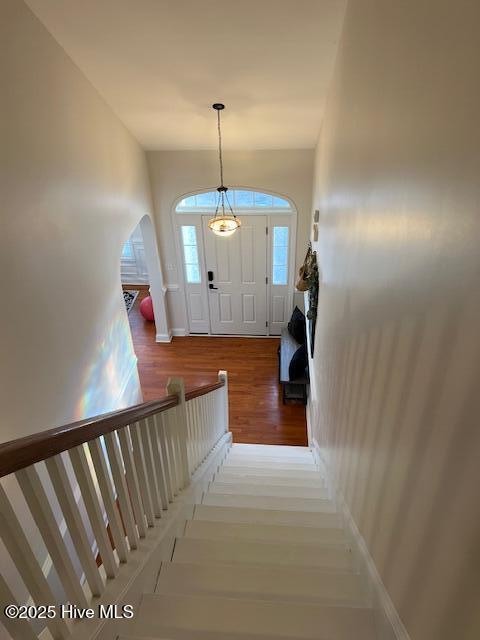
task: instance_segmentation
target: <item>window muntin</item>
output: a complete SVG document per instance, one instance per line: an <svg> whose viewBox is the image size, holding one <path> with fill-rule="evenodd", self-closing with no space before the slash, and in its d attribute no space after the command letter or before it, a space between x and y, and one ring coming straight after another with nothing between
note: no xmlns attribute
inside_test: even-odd
<svg viewBox="0 0 480 640"><path fill-rule="evenodd" d="M197 240L196 227L193 225L182 225L181 229L186 279L188 284L201 284L201 277L198 254Z"/></svg>
<svg viewBox="0 0 480 640"><path fill-rule="evenodd" d="M280 210L285 211L292 210L292 206L289 201L283 198L269 194L250 190L234 189L229 189L228 194L229 201L234 209L240 210ZM181 200L176 207L177 212L201 210L205 211L214 210L216 206L218 195L216 191L213 191L189 196Z"/></svg>
<svg viewBox="0 0 480 640"><path fill-rule="evenodd" d="M289 232L289 226L274 226L273 229L272 254L272 285L288 285L288 254Z"/></svg>

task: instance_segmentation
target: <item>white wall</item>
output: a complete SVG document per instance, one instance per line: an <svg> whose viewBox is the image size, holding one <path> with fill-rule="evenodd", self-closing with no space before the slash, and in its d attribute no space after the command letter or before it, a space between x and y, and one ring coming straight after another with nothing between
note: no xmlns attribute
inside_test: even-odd
<svg viewBox="0 0 480 640"><path fill-rule="evenodd" d="M218 184L218 155L216 151L148 151L147 157L153 194L157 227L159 231L160 251L163 263L163 271L168 288L167 295L171 329L185 329L187 325L183 292L179 275L182 266L177 264L171 218L171 213L176 200L184 194L204 189L215 189ZM303 149L299 150L249 151L224 151L225 182L232 187L247 187L275 192L289 197L294 203L298 210L297 233L297 268L303 261L308 237L311 214L311 190L313 171L313 150Z"/></svg>
<svg viewBox="0 0 480 640"><path fill-rule="evenodd" d="M1 84L1 198L0 269L4 283L0 324L0 405L2 409L1 441L109 410L139 398L139 386L126 312L123 304L120 281L120 254L124 242L143 215L151 211L147 171L143 151L48 32L20 0L0 0Z"/></svg>
<svg viewBox="0 0 480 640"><path fill-rule="evenodd" d="M312 428L394 604L412 640L474 640L480 637L479 539L480 515L480 392L480 207L480 92L479 3L466 0L354 0L348 5L341 48L317 153L314 204L320 211L320 239L315 245L323 275L313 368Z"/></svg>

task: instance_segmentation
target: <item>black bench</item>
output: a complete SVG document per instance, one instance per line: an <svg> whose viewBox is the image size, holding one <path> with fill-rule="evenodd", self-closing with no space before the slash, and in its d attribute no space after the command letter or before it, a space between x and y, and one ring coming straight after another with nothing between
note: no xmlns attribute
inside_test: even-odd
<svg viewBox="0 0 480 640"><path fill-rule="evenodd" d="M281 334L281 340L278 352L279 360L279 381L282 385L282 399L284 404L289 400L301 400L305 405L307 402L307 384L310 382L306 376L292 380L289 379L289 366L292 358L297 349L301 346L290 334L287 328L283 328Z"/></svg>

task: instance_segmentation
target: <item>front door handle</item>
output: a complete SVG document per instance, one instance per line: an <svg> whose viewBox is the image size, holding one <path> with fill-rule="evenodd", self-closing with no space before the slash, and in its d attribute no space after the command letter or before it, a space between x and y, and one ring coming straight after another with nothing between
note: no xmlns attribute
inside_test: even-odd
<svg viewBox="0 0 480 640"><path fill-rule="evenodd" d="M209 289L218 289L218 287L215 287L211 282L209 285Z"/></svg>

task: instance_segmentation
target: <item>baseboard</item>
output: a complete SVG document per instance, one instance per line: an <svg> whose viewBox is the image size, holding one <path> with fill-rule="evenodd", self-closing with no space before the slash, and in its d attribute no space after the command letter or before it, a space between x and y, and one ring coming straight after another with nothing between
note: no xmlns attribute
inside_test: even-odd
<svg viewBox="0 0 480 640"><path fill-rule="evenodd" d="M329 462L322 453L317 441L313 437L311 445L316 461L324 467L330 492L335 503L342 516L359 572L363 575L371 594L371 601L375 612L378 636L382 640L410 640L410 637L383 582L365 541L359 530L342 493L337 489Z"/></svg>
<svg viewBox="0 0 480 640"><path fill-rule="evenodd" d="M157 333L156 336L156 342L159 343L170 343L172 339L172 333L170 332L167 334L163 334Z"/></svg>
<svg viewBox="0 0 480 640"><path fill-rule="evenodd" d="M183 337L188 336L201 337L224 338L261 338L270 339L275 338L277 339L281 336L277 335L250 335L228 334L221 334L199 333L189 333L187 329L183 328L172 328L169 333L170 337L170 340L163 339L159 339L159 337L163 338L166 337L166 334L157 334L156 339L157 342L170 342L171 337Z"/></svg>

